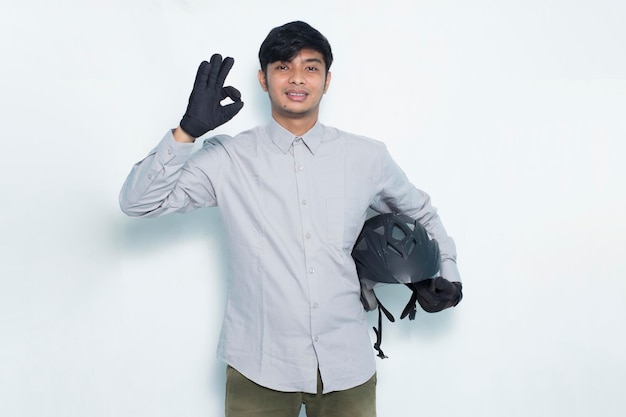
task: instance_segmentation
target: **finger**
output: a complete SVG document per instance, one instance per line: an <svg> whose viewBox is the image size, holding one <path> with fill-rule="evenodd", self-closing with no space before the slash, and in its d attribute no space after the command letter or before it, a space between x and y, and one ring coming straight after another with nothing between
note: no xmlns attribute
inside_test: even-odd
<svg viewBox="0 0 626 417"><path fill-rule="evenodd" d="M424 310L429 311L436 309L441 302L440 296L439 298L436 293L429 291L417 291L418 301L420 305Z"/></svg>
<svg viewBox="0 0 626 417"><path fill-rule="evenodd" d="M225 121L227 121L231 119L241 110L244 105L243 101L238 101L221 107L221 112L223 117Z"/></svg>
<svg viewBox="0 0 626 417"><path fill-rule="evenodd" d="M428 286L420 286L416 287L416 291L419 297L428 302L433 304L437 302L438 300L437 294L435 290L435 285L434 280L423 280L424 283L428 284Z"/></svg>
<svg viewBox="0 0 626 417"><path fill-rule="evenodd" d="M221 66L222 66L222 56L219 54L214 54L210 60L210 67L208 73L208 78L207 82L206 87L211 88L216 86Z"/></svg>
<svg viewBox="0 0 626 417"><path fill-rule="evenodd" d="M198 68L196 76L194 83L194 89L201 88L199 87L205 88L208 77L208 71L209 63L206 61L202 61Z"/></svg>
<svg viewBox="0 0 626 417"><path fill-rule="evenodd" d="M231 57L226 57L221 64L221 65L217 79L217 83L216 86L221 88L224 84L226 78L230 70L234 64L234 59Z"/></svg>
<svg viewBox="0 0 626 417"><path fill-rule="evenodd" d="M222 100L228 97L229 98L233 100L234 102L238 102L241 101L241 94L239 90L234 87L230 86L229 86L222 88Z"/></svg>

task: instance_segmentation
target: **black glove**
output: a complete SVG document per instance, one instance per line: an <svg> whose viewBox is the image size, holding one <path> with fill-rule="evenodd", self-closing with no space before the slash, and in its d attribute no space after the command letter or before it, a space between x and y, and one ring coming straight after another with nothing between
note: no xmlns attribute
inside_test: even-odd
<svg viewBox="0 0 626 417"><path fill-rule="evenodd" d="M442 277L438 277L435 279L428 279L417 283L411 284L420 305L426 312L433 313L441 311L447 308L456 306L462 300L462 284L459 282L451 282Z"/></svg>
<svg viewBox="0 0 626 417"><path fill-rule="evenodd" d="M215 54L211 57L210 62L204 61L200 64L189 100L187 109L180 123L180 127L191 136L196 138L225 123L235 116L245 104L241 101L241 93L235 88L231 86L223 87L226 77L234 63L234 59L229 57L222 60L221 55ZM223 106L219 103L227 97L231 98L233 103Z"/></svg>

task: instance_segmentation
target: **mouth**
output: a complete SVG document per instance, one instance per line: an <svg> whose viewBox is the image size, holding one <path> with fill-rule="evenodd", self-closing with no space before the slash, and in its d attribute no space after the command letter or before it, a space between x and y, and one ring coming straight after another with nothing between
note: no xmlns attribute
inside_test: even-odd
<svg viewBox="0 0 626 417"><path fill-rule="evenodd" d="M301 91L287 91L286 94L287 96L290 100L299 102L303 101L307 98L308 94L308 93Z"/></svg>

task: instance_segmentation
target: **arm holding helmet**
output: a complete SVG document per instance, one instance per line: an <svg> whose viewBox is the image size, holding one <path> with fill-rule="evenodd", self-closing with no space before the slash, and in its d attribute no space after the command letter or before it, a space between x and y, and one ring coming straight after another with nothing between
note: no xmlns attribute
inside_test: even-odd
<svg viewBox="0 0 626 417"><path fill-rule="evenodd" d="M410 285L420 305L425 311L433 313L456 305L462 300L462 286L461 279L456 262L457 253L454 241L448 234L434 206L432 206L430 196L425 192L415 187L385 149L381 156L380 175L380 186L372 208L380 212L388 212L404 214L418 221L427 231L430 237L438 243L440 254L440 270L438 276Z"/></svg>

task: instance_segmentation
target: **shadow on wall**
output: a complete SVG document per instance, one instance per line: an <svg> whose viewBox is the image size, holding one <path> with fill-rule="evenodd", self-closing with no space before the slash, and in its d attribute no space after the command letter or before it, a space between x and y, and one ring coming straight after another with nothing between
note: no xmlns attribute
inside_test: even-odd
<svg viewBox="0 0 626 417"><path fill-rule="evenodd" d="M226 237L220 212L215 207L214 208L200 209L184 214L171 214L155 218L126 218L120 232L119 240L126 250L133 252L139 252L150 251L162 246L174 246L179 243L203 237L221 243L218 250L223 252L219 255L225 255Z"/></svg>
<svg viewBox="0 0 626 417"><path fill-rule="evenodd" d="M220 279L212 280L211 291L220 293L216 298L224 305L226 298L227 278L226 274L227 264L227 240L219 208L206 208L183 214L171 214L155 218L133 218L125 217L115 239L118 243L120 249L131 256L136 255L148 255L152 252L161 252L164 248L175 247L192 242L209 242L210 258L219 260L212 271L216 271ZM216 360L211 360L208 364L209 368L204 372L207 376L206 382L210 391L215 394L217 398L223 398L226 374L226 364ZM214 306L216 317L211 318L211 323L219 327L221 323L221 307ZM215 346L210 346L210 350L206 355L214 355Z"/></svg>

